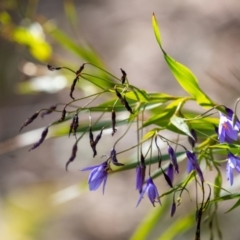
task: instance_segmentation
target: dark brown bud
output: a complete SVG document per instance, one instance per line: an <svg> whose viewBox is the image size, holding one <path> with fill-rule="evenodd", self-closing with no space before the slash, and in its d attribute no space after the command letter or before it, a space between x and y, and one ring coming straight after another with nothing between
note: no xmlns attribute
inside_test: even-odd
<svg viewBox="0 0 240 240"><path fill-rule="evenodd" d="M116 157L116 150L113 148L110 153L110 157L112 161L113 164L117 166L124 166L124 164L118 162L117 158Z"/></svg>
<svg viewBox="0 0 240 240"><path fill-rule="evenodd" d="M66 168L65 166L66 171L68 171L68 164L69 166L70 162L73 162L76 156L77 150L78 150L77 143L78 142L76 142L73 147L72 149L72 153L69 159L66 164Z"/></svg>
<svg viewBox="0 0 240 240"><path fill-rule="evenodd" d="M51 106L50 108L46 110L41 113L41 117L44 118L44 116L50 114L54 111L55 111L57 106L55 105Z"/></svg>
<svg viewBox="0 0 240 240"><path fill-rule="evenodd" d="M79 115L75 114L72 120L72 122L70 126L69 133L69 137L72 132L73 132L73 135L76 135L76 133L78 126L78 116Z"/></svg>
<svg viewBox="0 0 240 240"><path fill-rule="evenodd" d="M39 113L39 111L35 113L31 116L31 117L26 120L20 129L19 132L25 127L31 123L38 117Z"/></svg>
<svg viewBox="0 0 240 240"><path fill-rule="evenodd" d="M73 130L74 135L76 135L77 129L79 125L79 119L77 113L74 117L74 121Z"/></svg>
<svg viewBox="0 0 240 240"><path fill-rule="evenodd" d="M166 181L171 188L173 188L173 186L171 180L167 174L162 170L162 172Z"/></svg>
<svg viewBox="0 0 240 240"><path fill-rule="evenodd" d="M142 183L144 183L145 176L146 174L146 170L145 159L141 151L140 164L141 176L142 180L141 178ZM140 190L139 188L139 193L143 192L142 191L142 187Z"/></svg>
<svg viewBox="0 0 240 240"><path fill-rule="evenodd" d="M126 73L121 67L120 69L122 73L122 76L121 79L123 85L125 83L127 74Z"/></svg>
<svg viewBox="0 0 240 240"><path fill-rule="evenodd" d="M155 137L155 144L157 148L158 152L158 168L161 168L162 156L161 151L158 145L157 140L157 134Z"/></svg>
<svg viewBox="0 0 240 240"><path fill-rule="evenodd" d="M97 154L95 141L94 143L94 137L92 132L92 128L90 126L89 131L89 133L90 145L92 149L93 153L93 157L95 157Z"/></svg>
<svg viewBox="0 0 240 240"><path fill-rule="evenodd" d="M116 94L119 99L122 100L123 99L122 96L116 88L115 90Z"/></svg>
<svg viewBox="0 0 240 240"><path fill-rule="evenodd" d="M38 142L36 142L33 146L29 151L30 151L40 146L46 137L48 133L48 127L46 127L43 131L41 135L41 137Z"/></svg>
<svg viewBox="0 0 240 240"><path fill-rule="evenodd" d="M116 127L115 129L116 123L116 115L115 110L112 110L112 137L117 131Z"/></svg>
<svg viewBox="0 0 240 240"><path fill-rule="evenodd" d="M66 112L65 107L62 112L62 115L60 120L58 121L61 122L65 120Z"/></svg>
<svg viewBox="0 0 240 240"><path fill-rule="evenodd" d="M102 135L103 130L102 128L100 132L96 137L96 138L94 142L95 146L96 146L99 141L100 140Z"/></svg>
<svg viewBox="0 0 240 240"><path fill-rule="evenodd" d="M76 70L76 74L78 77L83 70L86 63L83 63L77 71Z"/></svg>
<svg viewBox="0 0 240 240"><path fill-rule="evenodd" d="M47 65L48 70L53 71L55 70L59 70L63 67L54 67L50 65Z"/></svg>
<svg viewBox="0 0 240 240"><path fill-rule="evenodd" d="M197 141L197 135L195 130L193 129L191 129L191 133L194 138L194 140L192 137L188 136L188 140L192 148L194 148Z"/></svg>
<svg viewBox="0 0 240 240"><path fill-rule="evenodd" d="M132 114L133 114L132 108L130 107L124 95L124 104L127 110Z"/></svg>
<svg viewBox="0 0 240 240"><path fill-rule="evenodd" d="M73 96L73 92L75 88L75 86L77 82L79 79L78 75L73 81L72 86L71 84L70 96L74 101L75 98Z"/></svg>

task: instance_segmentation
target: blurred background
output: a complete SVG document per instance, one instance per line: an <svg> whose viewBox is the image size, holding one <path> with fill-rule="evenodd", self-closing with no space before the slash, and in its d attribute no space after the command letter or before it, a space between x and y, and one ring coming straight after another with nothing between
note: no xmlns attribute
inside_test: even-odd
<svg viewBox="0 0 240 240"><path fill-rule="evenodd" d="M17 134L23 122L40 108L47 108L56 103L69 101L69 88L74 77L67 71L51 72L47 70L47 64L68 66L76 70L84 61L91 61L120 77L119 66L125 70L131 83L148 91L163 92L174 95L184 95L183 91L177 84L166 65L154 36L151 24L151 16L154 11L160 25L163 44L165 51L192 70L197 77L203 90L217 102L232 107L239 96L240 62L240 2L236 0L217 0L173 1L155 0L150 1L136 0L128 1L122 0L80 1L66 0L32 0L26 1L0 0L0 155L0 225L1 239L8 240L97 239L192 239L194 222L191 215L186 215L184 204L179 207L174 218L170 218L169 210L170 200L163 202L163 207L152 208L147 198L143 200L139 207L135 208L138 194L134 187L135 170L112 175L108 180L104 197L101 191L89 192L85 183L89 174L78 169L101 162L100 156L107 153L113 141L108 132L103 137L105 141L99 143L100 154L93 160L88 140L84 138L79 147L77 158L70 166L68 172L65 171L65 164L70 155L74 139L64 136L47 140L36 150L28 152L31 144L38 140L43 128L60 116L55 113L35 121L19 134ZM235 240L238 233L238 210L228 214L223 213L229 208L223 203L219 210L219 219L224 239ZM79 84L77 94L83 96L96 92L94 86ZM171 231L170 225L183 226L174 236L162 234ZM166 191L168 186L160 179L156 179L160 192ZM137 156L133 153L121 156L122 163ZM203 225L203 239L209 239L207 224ZM133 141L130 133L120 149ZM150 234L145 234L144 226L154 226ZM115 136L115 141L124 131L120 129Z"/></svg>

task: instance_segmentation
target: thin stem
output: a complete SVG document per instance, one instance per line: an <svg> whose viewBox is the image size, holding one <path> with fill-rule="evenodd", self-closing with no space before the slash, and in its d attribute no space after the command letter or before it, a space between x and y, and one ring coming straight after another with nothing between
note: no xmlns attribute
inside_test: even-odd
<svg viewBox="0 0 240 240"><path fill-rule="evenodd" d="M92 63L85 63L87 64L95 67L106 73L111 76L117 80L121 82L121 80L114 75L100 67Z"/></svg>
<svg viewBox="0 0 240 240"><path fill-rule="evenodd" d="M123 135L114 143L113 148L115 148L116 144L126 135L130 128L133 122L131 122L127 128L127 129Z"/></svg>

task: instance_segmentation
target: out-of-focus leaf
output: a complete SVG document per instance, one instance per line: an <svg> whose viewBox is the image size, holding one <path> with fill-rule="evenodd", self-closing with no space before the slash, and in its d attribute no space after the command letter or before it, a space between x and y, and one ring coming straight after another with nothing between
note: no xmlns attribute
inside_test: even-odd
<svg viewBox="0 0 240 240"><path fill-rule="evenodd" d="M20 44L28 46L31 53L35 58L41 61L47 61L50 57L52 52L51 47L45 40L36 34L31 33L29 30L22 27L17 27L13 32L13 40Z"/></svg>
<svg viewBox="0 0 240 240"><path fill-rule="evenodd" d="M225 212L228 213L236 208L240 206L240 199L238 199L236 203L227 211Z"/></svg>
<svg viewBox="0 0 240 240"><path fill-rule="evenodd" d="M238 193L234 193L236 194L230 194L226 195L216 198L212 199L210 202L210 203L223 201L227 200L231 200L236 198L240 198L240 194Z"/></svg>
<svg viewBox="0 0 240 240"><path fill-rule="evenodd" d="M78 44L76 43L69 37L63 32L55 26L52 22L48 21L47 23L43 25L45 31L61 45L61 46L75 54L85 60L85 61L93 63L99 66L100 67L104 67L102 60L99 57L97 53L95 53L92 49L85 47L81 46L81 44Z"/></svg>
<svg viewBox="0 0 240 240"><path fill-rule="evenodd" d="M78 20L77 16L76 7L73 1L71 0L65 0L64 3L64 8L66 16L68 20L73 27L77 27L77 18Z"/></svg>
<svg viewBox="0 0 240 240"><path fill-rule="evenodd" d="M153 230L159 222L161 218L163 218L165 213L168 209L171 201L168 199L164 205L160 207L160 206L156 208L152 208L151 210L143 220L134 232L130 239L131 240L145 240Z"/></svg>
<svg viewBox="0 0 240 240"><path fill-rule="evenodd" d="M171 123L183 132L189 136L193 139L195 138L193 137L187 124L184 119L175 115L173 115L170 120Z"/></svg>
<svg viewBox="0 0 240 240"><path fill-rule="evenodd" d="M0 23L4 24L2 25L7 24L11 22L11 16L6 12L4 11L0 13Z"/></svg>
<svg viewBox="0 0 240 240"><path fill-rule="evenodd" d="M181 234L185 232L191 228L192 228L195 223L194 218L194 214L190 213L192 214L185 215L187 216L181 216L183 217L179 218L171 224L170 225L159 237L158 240L171 240L175 238L177 236L179 237Z"/></svg>
<svg viewBox="0 0 240 240"><path fill-rule="evenodd" d="M221 190L222 186L222 177L220 171L219 171L215 179L214 184L215 184L214 189L214 198L218 198L220 195Z"/></svg>

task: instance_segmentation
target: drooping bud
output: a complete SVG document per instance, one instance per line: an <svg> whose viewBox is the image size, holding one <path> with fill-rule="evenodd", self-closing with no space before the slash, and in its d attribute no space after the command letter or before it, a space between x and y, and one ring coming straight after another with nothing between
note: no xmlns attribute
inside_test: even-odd
<svg viewBox="0 0 240 240"><path fill-rule="evenodd" d="M83 70L86 63L83 63L80 67L76 72L76 75L79 76L82 71Z"/></svg>
<svg viewBox="0 0 240 240"><path fill-rule="evenodd" d="M69 137L72 132L73 132L73 135L76 135L76 133L78 126L78 117L77 113L76 113L73 118L72 121L71 125L70 126L69 133Z"/></svg>
<svg viewBox="0 0 240 240"><path fill-rule="evenodd" d="M168 183L168 184L171 188L173 188L172 182L169 176L168 176L169 175L164 172L164 170L162 169L162 172L167 183ZM173 170L173 169L172 170ZM173 171L172 172L173 172Z"/></svg>
<svg viewBox="0 0 240 240"><path fill-rule="evenodd" d="M46 127L43 131L41 135L41 137L38 142L35 143L31 149L28 150L30 151L40 146L46 137L48 133L48 127Z"/></svg>
<svg viewBox="0 0 240 240"><path fill-rule="evenodd" d="M173 165L176 173L179 173L179 168L178 166L176 154L173 148L169 145L168 148L168 152Z"/></svg>
<svg viewBox="0 0 240 240"><path fill-rule="evenodd" d="M118 162L117 158L116 157L116 150L113 148L110 153L110 157L112 161L113 164L117 166L124 166L124 164Z"/></svg>
<svg viewBox="0 0 240 240"><path fill-rule="evenodd" d="M145 163L145 159L142 153L141 152L140 164L137 166L136 171L136 188L141 194L142 190L145 178L146 167Z"/></svg>
<svg viewBox="0 0 240 240"><path fill-rule="evenodd" d="M132 108L131 108L126 99L124 95L124 105L128 111L132 114L133 114Z"/></svg>
<svg viewBox="0 0 240 240"><path fill-rule="evenodd" d="M173 165L174 164L170 163L167 169L167 174L171 182L172 184L173 182L174 176L174 172Z"/></svg>
<svg viewBox="0 0 240 240"><path fill-rule="evenodd" d="M125 83L127 74L126 73L121 67L120 69L122 73L122 76L121 79L123 85Z"/></svg>
<svg viewBox="0 0 240 240"><path fill-rule="evenodd" d="M94 137L92 132L92 128L90 126L89 131L89 135L90 145L93 151L93 156L94 158L97 154L96 147L94 140Z"/></svg>
<svg viewBox="0 0 240 240"><path fill-rule="evenodd" d="M176 204L174 200L171 207L171 216L172 218L175 213L176 211Z"/></svg>
<svg viewBox="0 0 240 240"><path fill-rule="evenodd" d="M112 111L112 137L117 131L116 127L115 129L116 123L116 114L114 108Z"/></svg>
<svg viewBox="0 0 240 240"><path fill-rule="evenodd" d="M19 132L25 127L31 123L38 117L39 113L39 111L35 113L31 116L31 117L26 120L20 129Z"/></svg>
<svg viewBox="0 0 240 240"><path fill-rule="evenodd" d="M66 168L65 166L66 172L68 169L68 164L69 166L70 162L73 162L76 156L77 151L78 147L77 146L77 142L76 142L73 147L72 149L72 153L69 159L66 164Z"/></svg>
<svg viewBox="0 0 240 240"><path fill-rule="evenodd" d="M61 119L57 122L61 122L65 120L66 112L65 107L62 112Z"/></svg>
<svg viewBox="0 0 240 240"><path fill-rule="evenodd" d="M95 145L95 147L101 138L103 130L103 127L100 132L96 137L94 143Z"/></svg>
<svg viewBox="0 0 240 240"><path fill-rule="evenodd" d="M72 85L71 86L70 92L70 96L74 101L75 99L73 96L73 92L75 88L75 86L77 82L79 79L78 75L73 81Z"/></svg>
<svg viewBox="0 0 240 240"><path fill-rule="evenodd" d="M55 105L51 106L50 107L50 108L46 110L41 113L41 117L44 118L44 116L50 114L54 111L55 111L57 106Z"/></svg>
<svg viewBox="0 0 240 240"><path fill-rule="evenodd" d="M194 129L190 129L192 130L190 131L192 136L195 138L193 139L192 137L188 136L188 140L192 148L194 148L197 141L197 135L195 130Z"/></svg>
<svg viewBox="0 0 240 240"><path fill-rule="evenodd" d="M47 66L48 70L52 71L57 70L59 70L63 67L54 67L48 64Z"/></svg>

